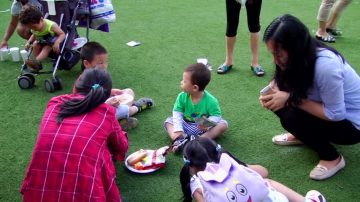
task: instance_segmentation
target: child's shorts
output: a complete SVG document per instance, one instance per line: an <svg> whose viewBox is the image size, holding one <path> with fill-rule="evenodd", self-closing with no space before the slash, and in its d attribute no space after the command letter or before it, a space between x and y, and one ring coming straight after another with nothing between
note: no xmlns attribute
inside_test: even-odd
<svg viewBox="0 0 360 202"><path fill-rule="evenodd" d="M118 120L122 119L129 118L129 106L127 105L121 104L117 106L116 109L116 117Z"/></svg>
<svg viewBox="0 0 360 202"><path fill-rule="evenodd" d="M190 135L195 135L199 136L206 132L207 131L203 130L200 129L198 124L193 122L188 122L183 119L182 122L183 129L185 134ZM163 125L164 128L166 132L167 132L166 126L165 128L166 123L173 125L173 119L172 117L168 117L165 121ZM223 119L222 119L217 123L220 124L224 124L228 125L227 121Z"/></svg>
<svg viewBox="0 0 360 202"><path fill-rule="evenodd" d="M48 46L46 45L51 46L55 43L56 39L57 41L57 36L52 36L54 37L48 37L40 39L37 39L37 43L43 46Z"/></svg>

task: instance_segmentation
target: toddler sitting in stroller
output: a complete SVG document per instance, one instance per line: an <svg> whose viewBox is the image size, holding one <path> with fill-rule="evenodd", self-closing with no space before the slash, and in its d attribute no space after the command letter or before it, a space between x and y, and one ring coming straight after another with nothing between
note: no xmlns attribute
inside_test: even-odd
<svg viewBox="0 0 360 202"><path fill-rule="evenodd" d="M60 45L63 41L65 37L65 34L59 26L54 22L43 17L41 12L38 8L31 6L25 6L20 13L19 18L20 23L25 26L29 28L32 34L31 36L25 45L25 48L27 51L32 43L32 58L25 61L25 63L30 70L35 73L42 69L41 63L47 58L52 50L57 54L61 53L60 52Z"/></svg>

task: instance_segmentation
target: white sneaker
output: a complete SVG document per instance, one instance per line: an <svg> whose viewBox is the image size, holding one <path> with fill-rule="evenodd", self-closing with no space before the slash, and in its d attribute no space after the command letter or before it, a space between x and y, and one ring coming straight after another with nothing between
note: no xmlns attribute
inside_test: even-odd
<svg viewBox="0 0 360 202"><path fill-rule="evenodd" d="M305 197L305 202L326 202L326 200L324 196L319 192L315 190L311 190L309 191L308 191Z"/></svg>

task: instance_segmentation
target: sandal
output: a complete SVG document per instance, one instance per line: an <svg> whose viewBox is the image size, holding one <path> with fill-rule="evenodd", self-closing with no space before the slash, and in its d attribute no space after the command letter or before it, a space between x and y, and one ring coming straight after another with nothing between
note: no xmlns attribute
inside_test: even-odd
<svg viewBox="0 0 360 202"><path fill-rule="evenodd" d="M331 35L336 37L337 36L341 36L342 35L342 31L338 29L334 28L326 28L326 32L330 34L331 34Z"/></svg>
<svg viewBox="0 0 360 202"><path fill-rule="evenodd" d="M324 42L331 43L335 43L336 40L334 36L333 38L333 36L329 34L328 36L323 36L316 34L315 37L316 39L321 41Z"/></svg>
<svg viewBox="0 0 360 202"><path fill-rule="evenodd" d="M180 136L176 138L172 143L171 148L173 152L177 152L182 150L185 145L189 140L189 139L183 136Z"/></svg>
<svg viewBox="0 0 360 202"><path fill-rule="evenodd" d="M25 62L25 63L27 67L30 71L32 73L38 73L43 68L41 62L40 62L36 60L27 59Z"/></svg>
<svg viewBox="0 0 360 202"><path fill-rule="evenodd" d="M300 140L294 139L296 140L289 140L289 135L292 135L289 133L282 133L284 134L277 135L272 138L272 142L277 145L285 146L298 145L303 144Z"/></svg>
<svg viewBox="0 0 360 202"><path fill-rule="evenodd" d="M263 68L260 66L255 67L251 66L250 67L251 69L256 76L260 77L264 76L265 72Z"/></svg>
<svg viewBox="0 0 360 202"><path fill-rule="evenodd" d="M324 166L319 164L315 167L313 169L310 173L309 177L314 180L323 180L331 177L337 173L339 171L345 167L345 161L343 157L344 156L340 156L340 162L334 167L330 169L329 169Z"/></svg>
<svg viewBox="0 0 360 202"><path fill-rule="evenodd" d="M217 73L220 74L224 74L231 70L232 69L232 65L226 65L225 63L221 65L220 65L217 70Z"/></svg>

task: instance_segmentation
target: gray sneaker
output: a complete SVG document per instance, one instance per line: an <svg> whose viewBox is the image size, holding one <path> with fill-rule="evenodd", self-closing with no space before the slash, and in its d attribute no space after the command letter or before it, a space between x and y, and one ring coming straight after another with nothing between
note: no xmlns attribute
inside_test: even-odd
<svg viewBox="0 0 360 202"><path fill-rule="evenodd" d="M138 107L139 111L140 112L146 109L148 109L154 106L154 101L150 98L144 97L142 98L141 98L138 100L134 102L134 106Z"/></svg>

